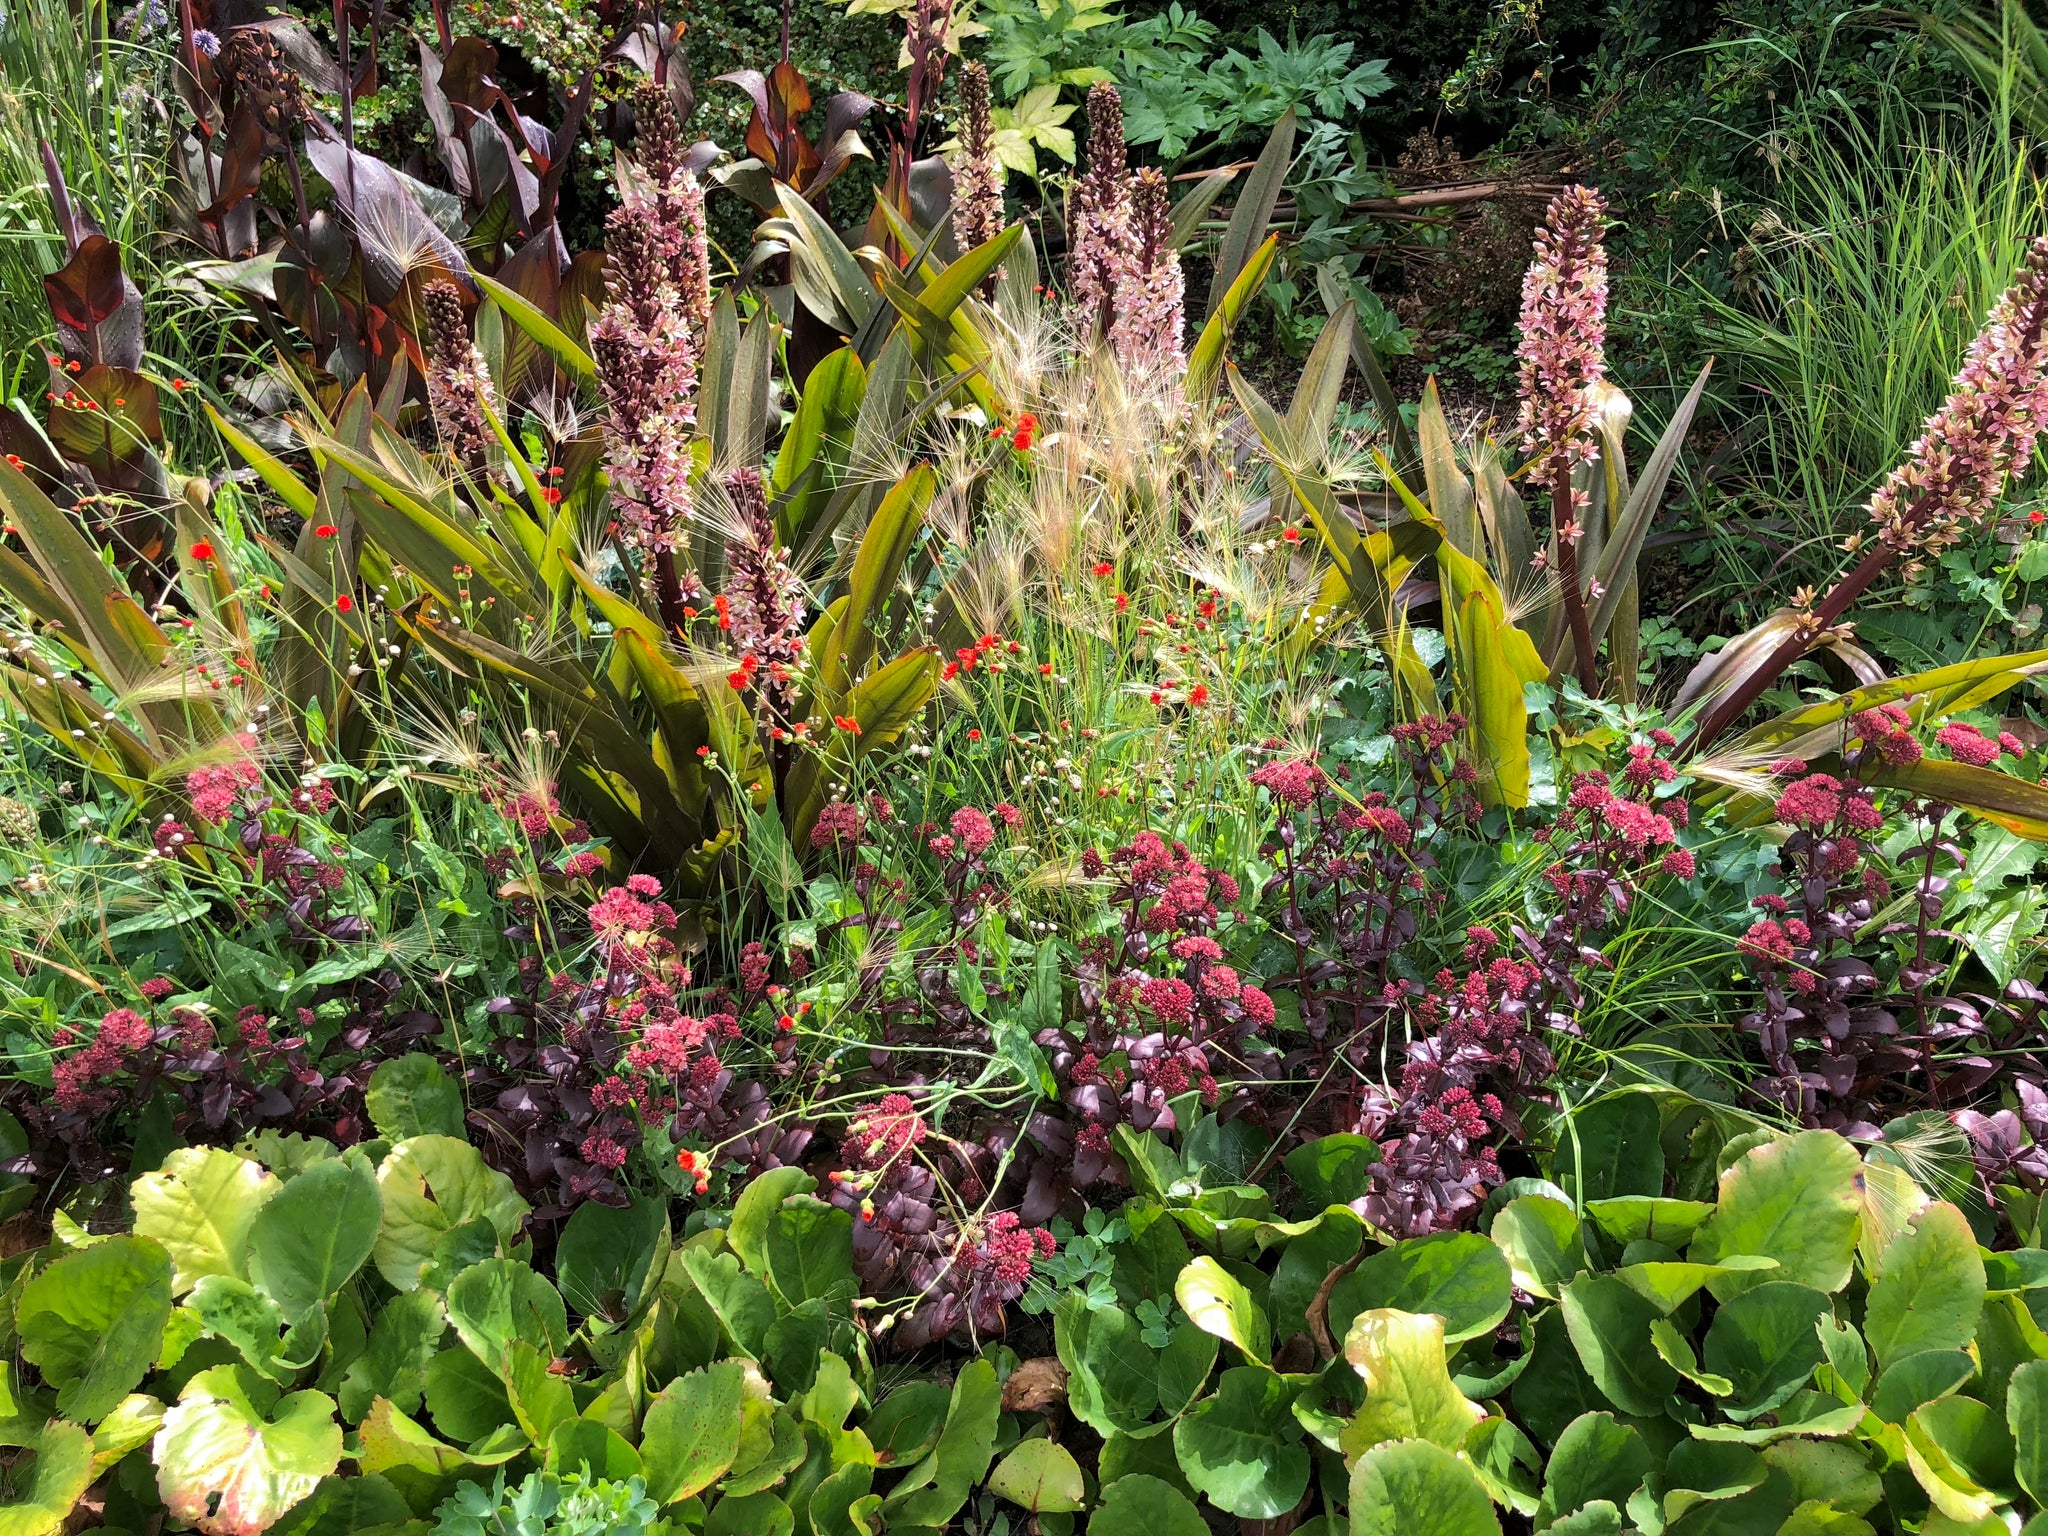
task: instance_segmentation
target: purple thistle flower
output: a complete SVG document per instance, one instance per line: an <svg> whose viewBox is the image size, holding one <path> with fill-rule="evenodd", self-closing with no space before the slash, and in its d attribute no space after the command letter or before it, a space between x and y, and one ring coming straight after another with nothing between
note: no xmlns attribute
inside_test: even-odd
<svg viewBox="0 0 2048 1536"><path fill-rule="evenodd" d="M1982 520L1993 508L2009 476L2026 471L2048 407L2048 237L2034 240L2018 278L1994 305L1954 379L1951 395L1927 422L1902 463L1873 496L1868 508L1881 540L1893 550L1933 555L1959 541L1963 526Z"/></svg>
<svg viewBox="0 0 2048 1536"><path fill-rule="evenodd" d="M442 443L474 474L486 473L494 437L484 418L482 404L487 402L496 411L495 393L483 357L471 338L465 317L461 293L451 282L437 281L428 285L421 300L426 314L429 346L427 381L431 415Z"/></svg>
<svg viewBox="0 0 2048 1536"><path fill-rule="evenodd" d="M1132 175L1130 196L1133 243L1118 264L1111 338L1116 356L1126 365L1139 370L1177 369L1182 362L1184 280L1179 257L1172 244L1172 218L1169 186L1160 170L1145 167Z"/></svg>
<svg viewBox="0 0 2048 1536"><path fill-rule="evenodd" d="M1118 276L1132 257L1133 238L1121 99L1115 87L1105 82L1091 86L1086 103L1088 168L1075 189L1071 225L1070 282L1079 324L1087 335L1109 336L1115 319Z"/></svg>
<svg viewBox="0 0 2048 1536"><path fill-rule="evenodd" d="M1534 238L1535 257L1524 278L1519 347L1521 404L1518 424L1525 450L1531 457L1527 478L1533 486L1554 486L1578 465L1597 461L1599 443L1593 431L1594 387L1603 380L1608 261L1601 240L1607 206L1599 191L1572 185L1553 199ZM1583 493L1572 498L1574 507L1584 502ZM1560 528L1560 538L1575 536Z"/></svg>

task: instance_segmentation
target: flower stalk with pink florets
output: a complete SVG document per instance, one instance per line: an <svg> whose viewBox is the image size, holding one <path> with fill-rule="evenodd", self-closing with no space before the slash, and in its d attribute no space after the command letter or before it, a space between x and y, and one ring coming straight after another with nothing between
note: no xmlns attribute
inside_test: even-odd
<svg viewBox="0 0 2048 1536"><path fill-rule="evenodd" d="M1804 615L1798 629L1705 716L1692 741L1694 750L1704 748L1744 714L1777 678L1831 630L1892 563L1906 556L1908 573L1960 541L1965 529L1990 517L2008 480L2031 466L2036 438L2048 416L2048 235L2034 240L2018 278L1994 306L1956 375L1950 396L1928 420L1907 457L1875 493L1868 508L1876 530L1870 552ZM1870 536L1856 535L1848 541L1853 554Z"/></svg>
<svg viewBox="0 0 2048 1536"><path fill-rule="evenodd" d="M1591 499L1573 486L1573 470L1598 461L1594 395L1604 379L1605 314L1607 301L1607 261L1601 239L1606 217L1606 200L1594 189L1573 185L1553 200L1535 237L1536 255L1524 278L1519 346L1521 402L1519 420L1530 485L1549 488L1561 594L1571 633L1577 676L1588 695L1598 687L1594 644L1577 553Z"/></svg>

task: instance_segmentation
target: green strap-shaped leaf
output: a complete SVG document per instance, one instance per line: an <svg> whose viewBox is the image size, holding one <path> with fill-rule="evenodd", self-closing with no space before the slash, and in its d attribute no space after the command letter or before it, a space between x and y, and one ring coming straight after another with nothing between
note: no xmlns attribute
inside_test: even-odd
<svg viewBox="0 0 2048 1536"><path fill-rule="evenodd" d="M1273 128L1240 193L1216 256L1207 313L1212 318L1222 311L1256 261L1254 251L1262 245L1292 160L1297 118L1291 107Z"/></svg>
<svg viewBox="0 0 2048 1536"><path fill-rule="evenodd" d="M1277 236L1268 238L1253 253L1209 317L1189 353L1184 388L1187 401L1205 402L1213 393L1225 361L1225 350L1238 320L1259 290L1277 253Z"/></svg>
<svg viewBox="0 0 2048 1536"><path fill-rule="evenodd" d="M594 358L535 305L519 293L486 274L472 271L471 277L515 325L551 354L563 368L582 383L595 384L599 376Z"/></svg>

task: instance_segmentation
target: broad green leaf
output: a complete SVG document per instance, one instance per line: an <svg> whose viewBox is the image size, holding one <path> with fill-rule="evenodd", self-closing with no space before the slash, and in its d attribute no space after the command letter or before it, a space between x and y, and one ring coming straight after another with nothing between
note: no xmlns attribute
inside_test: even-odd
<svg viewBox="0 0 2048 1536"><path fill-rule="evenodd" d="M331 1475L321 1480L313 1495L291 1510L272 1530L279 1536L354 1536L360 1532L380 1531L382 1536L398 1536L388 1528L405 1526L413 1512L393 1481L375 1473L350 1476Z"/></svg>
<svg viewBox="0 0 2048 1536"><path fill-rule="evenodd" d="M1540 1492L1536 1479L1543 1469L1543 1455L1520 1427L1497 1413L1472 1426L1458 1451L1474 1469L1493 1500L1525 1517L1533 1516L1538 1509Z"/></svg>
<svg viewBox="0 0 2048 1536"><path fill-rule="evenodd" d="M361 1421L379 1397L390 1400L398 1410L409 1414L418 1408L425 1390L427 1369L437 1351L446 1325L440 1296L423 1288L397 1295L379 1311L372 1326L364 1353L349 1365L337 1395L343 1419L353 1424Z"/></svg>
<svg viewBox="0 0 2048 1536"><path fill-rule="evenodd" d="M1846 1401L1861 1401L1870 1384L1871 1370L1867 1348L1860 1334L1853 1325L1831 1318L1822 1318L1817 1329L1826 1359L1816 1377L1818 1385Z"/></svg>
<svg viewBox="0 0 2048 1536"><path fill-rule="evenodd" d="M16 1304L15 1321L22 1355L40 1369L46 1382L57 1388L57 1407L63 1416L92 1425L107 1415L141 1382L156 1359L171 1312L172 1261L167 1251L153 1239L117 1234L58 1258L25 1286Z"/></svg>
<svg viewBox="0 0 2048 1536"><path fill-rule="evenodd" d="M1863 1331L1881 1367L1923 1350L1964 1349L1976 1335L1986 1287L1985 1268L1967 1219L1956 1207L1945 1202L1929 1206L1883 1252L1880 1270L1870 1285Z"/></svg>
<svg viewBox="0 0 2048 1536"><path fill-rule="evenodd" d="M2005 1424L1991 1408L1973 1398L1954 1396L1932 1401L1915 1410L1905 1425L1906 1463L1934 1506L1951 1519L1966 1522L1980 1520L2009 1500L2015 1472L2015 1446Z"/></svg>
<svg viewBox="0 0 2048 1536"><path fill-rule="evenodd" d="M425 1401L437 1432L462 1444L473 1444L517 1422L504 1380L466 1348L442 1349L430 1359L426 1370Z"/></svg>
<svg viewBox="0 0 2048 1536"><path fill-rule="evenodd" d="M490 1169L473 1146L451 1137L424 1134L395 1146L379 1167L378 1182L383 1202L383 1223L375 1249L376 1265L386 1281L399 1291L410 1290L420 1284L420 1270L433 1258L434 1246L443 1233L474 1219L487 1219L505 1243L512 1243L529 1209L507 1176Z"/></svg>
<svg viewBox="0 0 2048 1536"><path fill-rule="evenodd" d="M1344 1133L1319 1137L1305 1142L1284 1158L1283 1165L1300 1194L1303 1206L1315 1212L1333 1205L1347 1205L1367 1192L1370 1180L1369 1168L1381 1160L1378 1146L1367 1137Z"/></svg>
<svg viewBox="0 0 2048 1536"><path fill-rule="evenodd" d="M1023 1441L998 1463L985 1485L988 1490L1032 1512L1075 1512L1084 1508L1084 1482L1081 1470L1070 1451L1046 1438L1034 1438Z"/></svg>
<svg viewBox="0 0 2048 1536"><path fill-rule="evenodd" d="M1661 1116L1657 1100L1645 1093L1626 1092L1607 1095L1582 1106L1560 1121L1557 1131L1556 1181L1581 1204L1623 1197L1658 1197L1664 1184L1664 1157L1660 1138Z"/></svg>
<svg viewBox="0 0 2048 1536"><path fill-rule="evenodd" d="M664 1506L692 1496L711 1486L731 1468L739 1451L741 1419L745 1389L745 1369L739 1362L723 1361L684 1375L668 1385L647 1407L640 1450L648 1472L648 1493Z"/></svg>
<svg viewBox="0 0 2048 1536"><path fill-rule="evenodd" d="M1784 1403L1795 1392L1811 1383L1814 1371L1826 1358L1818 1326L1831 1318L1829 1297L1816 1289L1781 1281L1768 1281L1723 1303L1704 1339L1702 1355L1705 1368L1730 1380L1734 1394L1721 1406L1729 1418L1743 1423Z"/></svg>
<svg viewBox="0 0 2048 1536"><path fill-rule="evenodd" d="M1560 1307L1544 1309L1527 1326L1535 1338L1529 1361L1512 1385L1511 1399L1518 1418L1541 1443L1553 1445L1574 1420L1587 1413L1608 1411L1611 1406L1581 1365Z"/></svg>
<svg viewBox="0 0 2048 1536"><path fill-rule="evenodd" d="M1683 1377L1713 1396L1726 1397L1734 1394L1735 1384L1726 1377L1704 1370L1701 1366L1690 1339L1665 1317L1653 1319L1650 1325L1651 1340L1659 1356Z"/></svg>
<svg viewBox="0 0 2048 1536"><path fill-rule="evenodd" d="M817 1483L810 1495L806 1508L811 1527L817 1536L874 1536L878 1528L872 1519L873 1512L879 1508L880 1498L870 1493L875 1469L865 1463L851 1463L834 1470Z"/></svg>
<svg viewBox="0 0 2048 1536"><path fill-rule="evenodd" d="M1511 1302L1513 1280L1508 1258L1495 1243L1477 1233L1449 1232L1405 1240L1370 1256L1332 1289L1328 1318L1333 1334L1344 1331L1358 1311L1380 1308L1436 1314L1446 1319L1446 1341L1455 1344L1493 1330L1506 1315Z"/></svg>
<svg viewBox="0 0 2048 1536"><path fill-rule="evenodd" d="M712 1508L704 1528L704 1536L790 1536L794 1528L794 1515L786 1502L773 1492L761 1491L743 1495L723 1494Z"/></svg>
<svg viewBox="0 0 2048 1536"><path fill-rule="evenodd" d="M1196 1258L1183 1270L1175 1286L1175 1297L1196 1327L1236 1346L1250 1359L1262 1365L1270 1362L1271 1326L1248 1289L1210 1256Z"/></svg>
<svg viewBox="0 0 2048 1536"><path fill-rule="evenodd" d="M1830 1131L1807 1131L1753 1148L1722 1174L1716 1211L1694 1236L1687 1256L1697 1262L1714 1263L1735 1255L1761 1255L1779 1260L1776 1277L1832 1293L1848 1283L1861 1219L1860 1160L1851 1142ZM1710 1291L1723 1300L1762 1280L1733 1275L1709 1284Z"/></svg>
<svg viewBox="0 0 2048 1536"><path fill-rule="evenodd" d="M551 1360L567 1353L569 1335L564 1304L554 1287L520 1260L491 1258L465 1268L446 1291L447 1316L465 1345L496 1374L504 1379L511 1370L513 1346L524 1342Z"/></svg>
<svg viewBox="0 0 2048 1536"><path fill-rule="evenodd" d="M355 1275L377 1245L384 1211L378 1183L363 1162L337 1159L315 1165L285 1185L258 1210L249 1230L250 1275L260 1289L278 1304L288 1322L295 1322L317 1309Z"/></svg>
<svg viewBox="0 0 2048 1536"><path fill-rule="evenodd" d="M1209 1536L1210 1528L1192 1503L1170 1484L1154 1476L1130 1472L1105 1485L1100 1502L1088 1525L1088 1536Z"/></svg>
<svg viewBox="0 0 2048 1536"><path fill-rule="evenodd" d="M279 1399L275 1386L240 1368L221 1366L196 1374L167 1412L153 1449L159 1492L171 1514L209 1536L258 1536L337 1469L342 1453L342 1431L333 1416L334 1400L316 1391L301 1391Z"/></svg>
<svg viewBox="0 0 2048 1536"><path fill-rule="evenodd" d="M366 1107L379 1135L396 1144L423 1133L458 1138L465 1136L463 1104L458 1086L448 1077L436 1058L418 1052L382 1062L375 1070L365 1091Z"/></svg>
<svg viewBox="0 0 2048 1536"><path fill-rule="evenodd" d="M882 1504L892 1528L915 1526L944 1527L959 1511L985 1475L992 1460L1000 1413L1001 1389L991 1362L979 1358L964 1365L955 1379L946 1422L936 1443L922 1460L910 1468Z"/></svg>
<svg viewBox="0 0 2048 1536"><path fill-rule="evenodd" d="M1614 1272L1616 1276L1655 1304L1666 1316L1712 1281L1736 1274L1778 1268L1776 1260L1757 1256L1734 1256L1722 1264L1656 1260L1622 1266Z"/></svg>
<svg viewBox="0 0 2048 1536"><path fill-rule="evenodd" d="M1678 1381L1677 1373L1654 1351L1648 1325L1660 1315L1654 1304L1613 1276L1582 1275L1564 1288L1559 1306L1578 1357L1589 1377L1614 1406L1630 1416L1659 1416Z"/></svg>
<svg viewBox="0 0 2048 1536"><path fill-rule="evenodd" d="M828 1309L843 1315L860 1289L853 1269L853 1214L812 1196L804 1195L787 1198L773 1214L766 1233L768 1278L785 1306L793 1309L812 1299L824 1302Z"/></svg>
<svg viewBox="0 0 2048 1536"><path fill-rule="evenodd" d="M1253 1520L1273 1519L1293 1509L1307 1488L1311 1467L1308 1449L1300 1443L1303 1431L1290 1409L1294 1391L1282 1378L1256 1365L1225 1370L1218 1380L1217 1391L1176 1422L1172 1438L1182 1473L1196 1490L1224 1512Z"/></svg>
<svg viewBox="0 0 2048 1536"><path fill-rule="evenodd" d="M1870 1411L1887 1424L1903 1424L1918 1407L1956 1392L1976 1375L1976 1361L1963 1351L1924 1351L1898 1361L1879 1375L1869 1400Z"/></svg>
<svg viewBox="0 0 2048 1536"><path fill-rule="evenodd" d="M1555 1522L1547 1528L1556 1536L1620 1536L1624 1526L1624 1518L1621 1510L1610 1501L1596 1500L1582 1506L1580 1510Z"/></svg>
<svg viewBox="0 0 2048 1536"><path fill-rule="evenodd" d="M1349 1536L1498 1536L1501 1526L1478 1475L1451 1453L1425 1441L1398 1441L1369 1450L1351 1466L1349 1490Z"/></svg>
<svg viewBox="0 0 2048 1536"><path fill-rule="evenodd" d="M1365 1235L1362 1221L1345 1206L1337 1206L1314 1220L1308 1230L1288 1240L1275 1268L1268 1290L1267 1303L1273 1336L1282 1340L1308 1330L1307 1314L1330 1271L1357 1253Z"/></svg>
<svg viewBox="0 0 2048 1536"><path fill-rule="evenodd" d="M113 1467L132 1451L150 1442L161 1427L166 1409L161 1400L148 1394L134 1393L125 1398L92 1432L92 1464L95 1477Z"/></svg>
<svg viewBox="0 0 2048 1536"><path fill-rule="evenodd" d="M545 1450L559 1424L576 1416L574 1393L568 1381L552 1370L553 1356L522 1339L507 1346L502 1376L508 1400L518 1426L533 1446Z"/></svg>
<svg viewBox="0 0 2048 1536"><path fill-rule="evenodd" d="M1055 1306L1055 1347L1068 1372L1068 1404L1075 1416L1104 1436L1120 1431L1131 1432L1144 1428L1158 1407L1158 1357L1143 1343L1141 1327L1131 1315L1118 1307L1091 1308L1085 1295L1063 1295Z"/></svg>
<svg viewBox="0 0 2048 1536"><path fill-rule="evenodd" d="M1878 1505L1884 1498L1883 1484L1861 1446L1817 1440L1785 1440L1762 1451L1764 1463L1786 1474L1792 1484L1795 1497L1801 1501L1821 1500L1853 1515L1862 1515Z"/></svg>
<svg viewBox="0 0 2048 1536"><path fill-rule="evenodd" d="M1624 1196L1585 1202L1585 1212L1605 1235L1624 1245L1638 1241L1655 1241L1674 1250L1687 1242L1716 1210L1709 1203L1660 1197Z"/></svg>
<svg viewBox="0 0 2048 1536"><path fill-rule="evenodd" d="M644 1196L623 1209L588 1201L578 1207L564 1228L556 1251L556 1275L563 1299L581 1316L620 1325L636 1315L657 1288L670 1254L667 1202Z"/></svg>
<svg viewBox="0 0 2048 1536"><path fill-rule="evenodd" d="M1531 1194L1512 1199L1496 1213L1489 1234L1507 1257L1514 1285L1534 1295L1554 1301L1563 1285L1589 1265L1577 1215L1570 1205L1547 1196Z"/></svg>
<svg viewBox="0 0 2048 1536"><path fill-rule="evenodd" d="M141 1176L131 1185L134 1235L156 1239L170 1255L174 1267L172 1295L181 1297L208 1273L246 1278L246 1245L250 1227L260 1206L280 1189L280 1181L251 1160L221 1149L189 1147L172 1150L158 1171Z"/></svg>
<svg viewBox="0 0 2048 1536"><path fill-rule="evenodd" d="M302 1352L284 1340L285 1319L276 1302L244 1281L226 1276L207 1276L194 1289L186 1304L208 1334L231 1343L249 1366L274 1382L286 1385L310 1360L292 1358ZM308 1330L310 1347L315 1348L324 1340L325 1318Z"/></svg>
<svg viewBox="0 0 2048 1536"><path fill-rule="evenodd" d="M2007 1423L2015 1444L2017 1481L2038 1506L2048 1503L2048 1361L2036 1361L2019 1366L2011 1375L2006 1396Z"/></svg>
<svg viewBox="0 0 2048 1536"><path fill-rule="evenodd" d="M767 1235L775 1214L787 1198L800 1194L815 1195L818 1180L799 1166L769 1170L750 1180L736 1201L726 1238L731 1250L756 1278L765 1278L768 1272Z"/></svg>
<svg viewBox="0 0 2048 1536"><path fill-rule="evenodd" d="M677 1252L683 1268L737 1349L757 1360L765 1349L768 1332L776 1321L776 1309L765 1284L743 1270L739 1260L732 1253L685 1246Z"/></svg>
<svg viewBox="0 0 2048 1536"><path fill-rule="evenodd" d="M33 1460L19 1464L10 1474L13 1499L0 1507L0 1536L51 1536L65 1528L69 1516L94 1479L94 1442L79 1425L53 1419L20 1438Z"/></svg>
<svg viewBox="0 0 2048 1536"><path fill-rule="evenodd" d="M1559 1437L1546 1466L1541 1503L1534 1522L1537 1531L1595 1501L1604 1500L1621 1508L1654 1466L1652 1453L1637 1430L1600 1411L1575 1418Z"/></svg>
<svg viewBox="0 0 2048 1536"><path fill-rule="evenodd" d="M1360 1313L1349 1326L1344 1345L1344 1356L1358 1373L1365 1387L1365 1403L1343 1434L1343 1448L1352 1456L1384 1440L1424 1438L1449 1450L1458 1450L1475 1424L1486 1417L1484 1409L1464 1397L1451 1380L1446 1360L1443 1319L1436 1315L1377 1309Z"/></svg>

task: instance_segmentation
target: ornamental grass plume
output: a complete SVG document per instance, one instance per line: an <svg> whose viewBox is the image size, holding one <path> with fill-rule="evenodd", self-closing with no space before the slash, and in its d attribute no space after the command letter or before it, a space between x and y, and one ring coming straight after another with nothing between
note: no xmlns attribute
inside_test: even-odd
<svg viewBox="0 0 2048 1536"><path fill-rule="evenodd" d="M2048 408L2048 235L2034 239L2015 281L1994 304L1955 377L1949 398L1930 416L1902 462L1872 497L1868 510L1877 530L1873 548L1807 612L1801 625L1703 720L1691 743L1696 751L1713 741L1818 640L1825 636L1893 561L1904 555L1908 577L1918 573L1924 562L1959 543L1965 528L1991 517L2009 478L2027 472ZM1854 553L1868 536L1854 535L1845 546Z"/></svg>
<svg viewBox="0 0 2048 1536"><path fill-rule="evenodd" d="M1119 275L1129 270L1134 248L1121 96L1113 85L1103 81L1091 87L1086 103L1088 168L1075 189L1071 230L1070 282L1080 331L1087 337L1110 336L1114 325Z"/></svg>
<svg viewBox="0 0 2048 1536"><path fill-rule="evenodd" d="M978 60L963 63L958 91L961 116L960 150L955 163L955 235L962 250L972 249L996 237L1003 228L1003 171L995 156L991 87L986 69Z"/></svg>
<svg viewBox="0 0 2048 1536"><path fill-rule="evenodd" d="M1601 240L1608 205L1598 191L1575 184L1553 199L1534 238L1535 256L1524 278L1519 347L1521 401L1518 425L1529 460L1526 477L1531 485L1550 488L1561 594L1570 626L1578 677L1588 694L1596 688L1594 646L1577 560L1580 520L1590 498L1572 485L1572 469L1597 462L1599 449L1594 423L1596 387L1603 382L1608 263Z"/></svg>
<svg viewBox="0 0 2048 1536"><path fill-rule="evenodd" d="M1170 189L1162 172L1149 167L1138 170L1130 179L1131 241L1127 260L1118 266L1111 335L1113 349L1118 359L1131 368L1149 370L1178 369L1184 358L1182 343L1184 280L1178 254L1173 247Z"/></svg>
<svg viewBox="0 0 2048 1536"><path fill-rule="evenodd" d="M431 415L441 441L470 472L481 475L487 470L493 436L485 420L481 402L489 402L495 412L497 404L487 366L468 329L460 290L451 282L437 281L427 285L422 298L428 324L429 353L427 379Z"/></svg>
<svg viewBox="0 0 2048 1536"><path fill-rule="evenodd" d="M620 206L608 218L606 244L608 300L590 332L606 407L607 467L620 528L654 574L658 596L671 623L680 621L681 585L673 564L677 534L691 512L690 476L699 362L710 313L709 265L702 190L683 162L679 135L665 92L652 87L637 94L639 176L622 179Z"/></svg>

